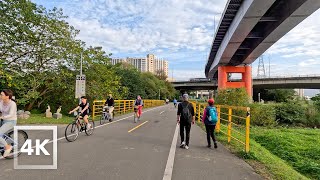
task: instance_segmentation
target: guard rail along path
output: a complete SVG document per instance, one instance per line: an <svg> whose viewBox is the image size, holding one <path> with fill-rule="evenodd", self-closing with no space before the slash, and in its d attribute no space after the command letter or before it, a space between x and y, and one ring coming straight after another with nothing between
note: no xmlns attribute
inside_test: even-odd
<svg viewBox="0 0 320 180"><path fill-rule="evenodd" d="M222 133L226 135L228 139L228 143L230 143L232 139L244 145L244 149L246 153L250 151L250 108L248 107L231 106L223 105L215 105L217 112L218 120L216 126L216 132L218 133ZM203 112L207 105L207 103L204 103L192 102L195 112L196 116L196 120L200 123L203 115Z"/></svg>
<svg viewBox="0 0 320 180"><path fill-rule="evenodd" d="M121 114L132 112L134 111L134 105L133 107L134 101L135 100L115 100L114 113L118 115ZM94 100L93 104L93 108L92 117L94 120L96 116L101 116L104 104L106 100ZM158 106L160 106L165 104L165 101L163 100L143 100L144 104L144 108L148 108Z"/></svg>

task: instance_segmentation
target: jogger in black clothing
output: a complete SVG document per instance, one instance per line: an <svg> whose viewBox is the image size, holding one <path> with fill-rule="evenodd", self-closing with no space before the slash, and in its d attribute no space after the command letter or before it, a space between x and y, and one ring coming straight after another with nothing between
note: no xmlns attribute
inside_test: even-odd
<svg viewBox="0 0 320 180"><path fill-rule="evenodd" d="M191 127L191 123L180 123L180 130L181 144L184 142L185 142L185 145L188 146L189 146L190 134ZM186 130L186 139L184 136L184 130Z"/></svg>
<svg viewBox="0 0 320 180"><path fill-rule="evenodd" d="M177 121L180 125L180 129L181 143L180 147L182 148L189 149L190 132L191 128L191 124L194 124L195 122L195 116L194 109L192 104L188 102L188 96L189 95L185 94L183 96L183 102L178 105L177 120ZM186 130L186 140L184 134L184 130Z"/></svg>

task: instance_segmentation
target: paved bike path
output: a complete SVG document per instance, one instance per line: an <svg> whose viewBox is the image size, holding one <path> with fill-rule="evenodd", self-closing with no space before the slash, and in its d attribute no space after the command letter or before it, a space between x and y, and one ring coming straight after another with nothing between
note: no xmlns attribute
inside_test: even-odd
<svg viewBox="0 0 320 180"><path fill-rule="evenodd" d="M58 141L58 170L17 170L13 169L13 160L0 160L0 165L1 169L0 174L1 179L20 179L31 180L41 179L56 180L90 179L149 180L161 180L163 177L175 129L176 110L170 105L160 107L148 109L150 111L144 113L140 123L146 122L145 124L129 133L127 132L136 126L132 117L125 118L132 115L127 115L116 117L115 122L96 129L92 136L86 136L83 132L75 142L68 143L64 138ZM189 150L177 148L175 156L175 161L173 166L172 179L184 180L187 179L257 179L259 178L247 164L230 153L220 145L218 150L211 150L204 148L205 144L204 134L200 128L193 125L191 135L191 141ZM23 153L20 158L24 163L43 162L48 162L48 158L43 156L30 158ZM43 138L46 137L45 133L28 132L31 138L39 137ZM65 125L58 125L58 138L63 137ZM234 172L230 174L230 169Z"/></svg>

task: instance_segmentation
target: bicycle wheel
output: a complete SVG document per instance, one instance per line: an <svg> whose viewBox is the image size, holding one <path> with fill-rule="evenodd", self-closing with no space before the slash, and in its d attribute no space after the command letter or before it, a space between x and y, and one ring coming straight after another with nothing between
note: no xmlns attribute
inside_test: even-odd
<svg viewBox="0 0 320 180"><path fill-rule="evenodd" d="M134 123L138 122L137 121L136 111L134 114Z"/></svg>
<svg viewBox="0 0 320 180"><path fill-rule="evenodd" d="M69 124L68 125L65 130L65 137L67 141L72 142L76 140L79 135L79 128L77 124L75 123L77 122L73 122Z"/></svg>
<svg viewBox="0 0 320 180"><path fill-rule="evenodd" d="M10 137L6 140L8 144L9 144L13 147L10 155L4 158L8 159L12 159L20 155L21 154L20 150L23 145L28 138L28 136L26 132L22 130L18 130L18 134L17 143L14 143L14 132L12 131L8 133L8 137ZM3 156L4 151L2 151L1 153Z"/></svg>
<svg viewBox="0 0 320 180"><path fill-rule="evenodd" d="M105 122L105 116L106 115L102 114L100 120L100 125L104 124Z"/></svg>
<svg viewBox="0 0 320 180"><path fill-rule="evenodd" d="M93 121L89 121L90 127L92 128L88 129L87 130L87 126L85 126L85 133L89 136L93 134L94 128L94 121L92 120Z"/></svg>
<svg viewBox="0 0 320 180"><path fill-rule="evenodd" d="M108 115L109 122L112 122L114 118L114 113L112 111L112 117L110 113Z"/></svg>

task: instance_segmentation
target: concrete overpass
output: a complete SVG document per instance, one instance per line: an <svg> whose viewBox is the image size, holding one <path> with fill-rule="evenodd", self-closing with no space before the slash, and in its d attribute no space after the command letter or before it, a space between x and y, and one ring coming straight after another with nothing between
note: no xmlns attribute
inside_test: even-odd
<svg viewBox="0 0 320 180"><path fill-rule="evenodd" d="M205 73L207 78L217 78L218 76L217 70L219 66L230 66L247 65L252 63L270 47L288 32L301 22L307 17L320 8L320 0L229 0L225 8L217 30L214 37L206 66L205 67Z"/></svg>
<svg viewBox="0 0 320 180"><path fill-rule="evenodd" d="M259 78L254 78L253 81L253 88L256 89L310 89L320 89L320 75L316 75L318 76L308 76L286 77L281 77ZM182 81L180 82L172 82L173 87L178 90L213 90L217 89L218 85L216 81L200 82Z"/></svg>

